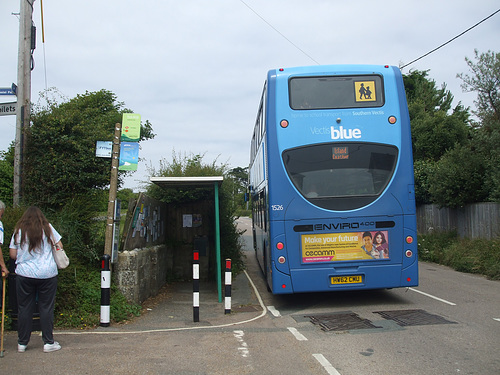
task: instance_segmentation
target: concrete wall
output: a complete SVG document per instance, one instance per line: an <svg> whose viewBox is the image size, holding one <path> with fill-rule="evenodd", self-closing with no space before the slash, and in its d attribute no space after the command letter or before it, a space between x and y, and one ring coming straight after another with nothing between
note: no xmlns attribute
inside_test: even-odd
<svg viewBox="0 0 500 375"><path fill-rule="evenodd" d="M150 297L157 295L160 289L166 282L168 273L172 268L172 254L165 244L155 246L124 251L118 254L118 261L114 264L113 273L114 277L119 289L125 296L129 302L137 303L141 303Z"/></svg>

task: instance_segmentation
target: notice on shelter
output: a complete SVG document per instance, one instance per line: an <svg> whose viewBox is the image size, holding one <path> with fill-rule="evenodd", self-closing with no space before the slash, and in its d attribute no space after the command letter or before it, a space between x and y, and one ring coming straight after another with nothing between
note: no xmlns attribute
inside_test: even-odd
<svg viewBox="0 0 500 375"><path fill-rule="evenodd" d="M191 214L183 214L183 227L188 228L194 227L193 226L193 215Z"/></svg>

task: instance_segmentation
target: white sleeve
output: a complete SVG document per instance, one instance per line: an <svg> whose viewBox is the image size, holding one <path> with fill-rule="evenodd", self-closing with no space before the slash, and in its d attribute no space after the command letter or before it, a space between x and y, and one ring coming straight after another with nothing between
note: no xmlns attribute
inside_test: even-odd
<svg viewBox="0 0 500 375"><path fill-rule="evenodd" d="M49 224L51 228L52 232L52 236L54 241L54 243L56 243L60 241L62 237L55 229L51 224Z"/></svg>

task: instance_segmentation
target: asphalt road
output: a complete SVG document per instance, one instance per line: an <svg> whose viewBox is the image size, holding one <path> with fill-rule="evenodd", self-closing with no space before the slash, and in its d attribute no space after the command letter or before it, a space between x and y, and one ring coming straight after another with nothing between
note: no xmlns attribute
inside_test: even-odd
<svg viewBox="0 0 500 375"><path fill-rule="evenodd" d="M16 332L7 332L4 339L4 357L0 359L0 372L24 374L333 374L500 374L498 351L500 347L500 283L477 276L455 272L448 268L426 263L420 263L420 284L418 288L348 293L319 293L279 296L269 295L255 260L248 231L243 237L248 270L233 280L232 314L224 315L224 303L219 303L215 285L201 285L200 302L200 322L193 322L192 303L192 287L190 283L168 285L160 297L147 302L149 312L129 323L87 331L56 331L55 336L63 348L59 352L43 353L41 337L35 332L25 353L17 353ZM389 312L405 312L417 310L412 325L403 326L382 315ZM367 326L353 328L352 321L336 327L339 316L353 318L355 323L360 321ZM239 224L242 229L249 229L249 219L241 217ZM322 319L323 326L312 323L310 316Z"/></svg>

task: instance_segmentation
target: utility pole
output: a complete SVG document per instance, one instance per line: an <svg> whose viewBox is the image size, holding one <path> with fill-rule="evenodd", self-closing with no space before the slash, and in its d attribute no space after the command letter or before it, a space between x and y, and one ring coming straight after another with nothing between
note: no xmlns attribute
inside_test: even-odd
<svg viewBox="0 0 500 375"><path fill-rule="evenodd" d="M31 86L31 53L34 48L34 44L35 40L32 41L32 17L34 0L20 0L20 19L19 34L18 57L17 103L15 148L14 167L13 196L13 202L14 206L19 206L22 193L22 178L21 180L22 173L24 129L29 126L30 118Z"/></svg>

